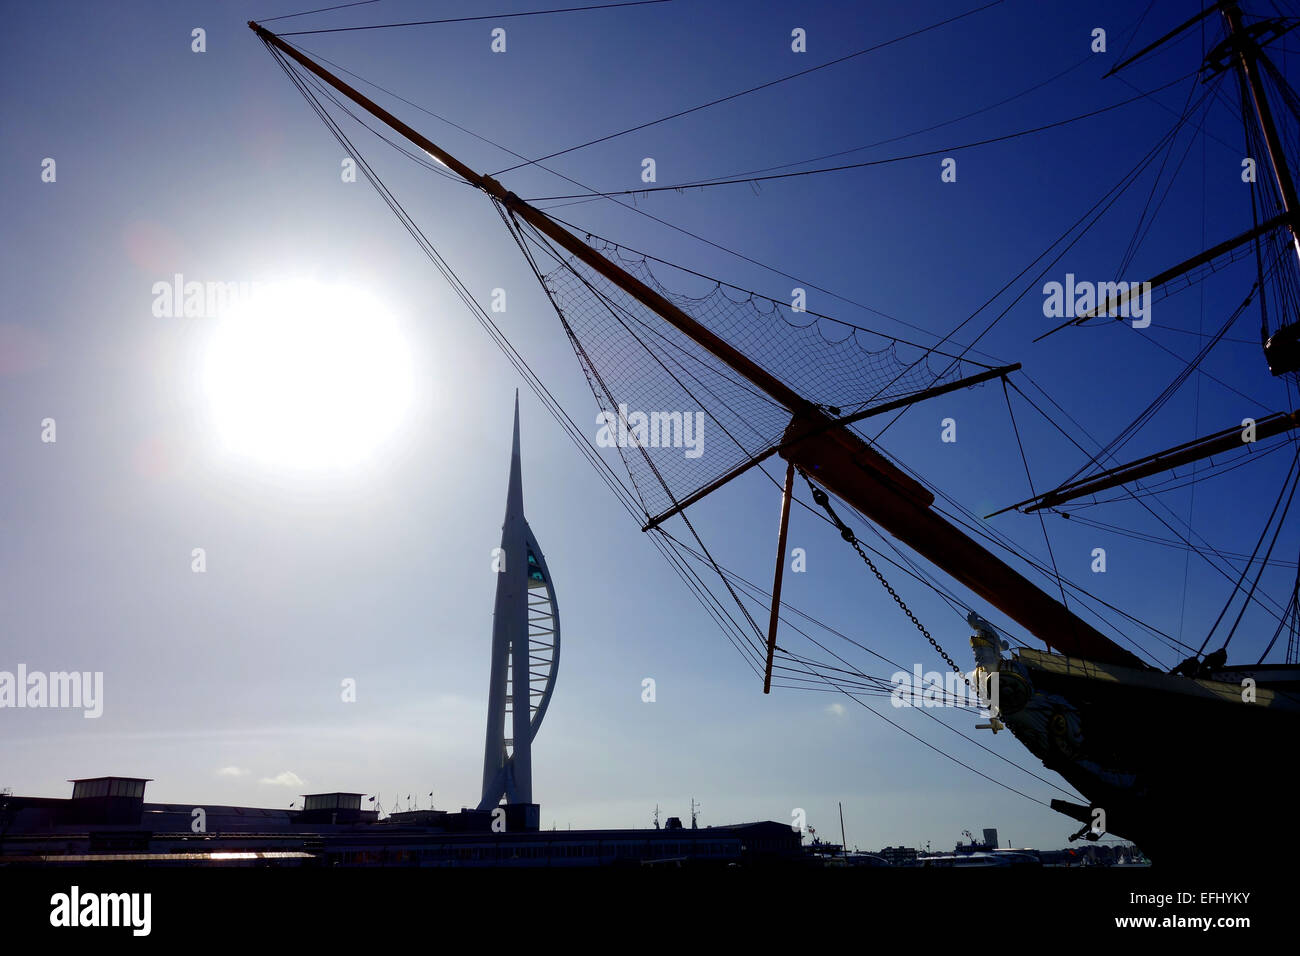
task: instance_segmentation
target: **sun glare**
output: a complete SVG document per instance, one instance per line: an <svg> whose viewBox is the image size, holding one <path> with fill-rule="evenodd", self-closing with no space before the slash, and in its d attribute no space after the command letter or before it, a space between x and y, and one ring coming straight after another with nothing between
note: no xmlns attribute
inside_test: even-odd
<svg viewBox="0 0 1300 956"><path fill-rule="evenodd" d="M377 301L353 288L304 280L266 285L248 300L237 303L220 318L206 356L203 382L218 435L229 453L286 469L316 470L352 466L368 458L399 426L412 397L413 377L408 347L395 321Z"/></svg>

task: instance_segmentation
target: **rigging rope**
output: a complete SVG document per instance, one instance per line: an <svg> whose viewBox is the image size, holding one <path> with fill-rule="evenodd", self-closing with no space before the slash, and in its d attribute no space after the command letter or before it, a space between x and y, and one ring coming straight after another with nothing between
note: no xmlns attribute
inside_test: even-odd
<svg viewBox="0 0 1300 956"><path fill-rule="evenodd" d="M984 5L908 33L827 62L678 112L613 133L500 170L491 174L493 178L529 165L563 155L637 131L721 104L748 94L766 89L856 58L922 34L1001 4L1004 0L994 0Z"/></svg>
<svg viewBox="0 0 1300 956"><path fill-rule="evenodd" d="M646 187L638 189L604 191L594 194L600 197L636 195L776 180L884 165L949 153L1012 140L1063 126L1099 115L1130 104L1183 81L1195 75L1193 71L1149 92L1145 92L1117 103L1045 125L962 144L880 159L793 172L725 179L691 181L670 185ZM545 201L593 198L590 194L567 194L529 198L526 202L533 203Z"/></svg>
<svg viewBox="0 0 1300 956"><path fill-rule="evenodd" d="M612 197L602 197L594 190L572 177L534 162L536 167L588 191L590 198L606 198L619 207L764 270L791 280L803 287L824 293L840 301L925 334L931 334L928 329L897 317L825 287L783 271L777 267L746 255L654 215L634 205L630 205ZM360 82L396 99L474 138L519 159L526 159L523 155L495 141L461 125L354 72L316 52L300 47L302 51ZM578 233L594 234L578 225L551 215L553 220ZM966 354L975 354L999 365L1008 364L979 350L968 349ZM674 264L647 254L637 252L647 258L670 265ZM438 167L437 172L456 181L461 181ZM405 153L421 165L430 165L418 157ZM383 136L368 126L377 135Z"/></svg>
<svg viewBox="0 0 1300 956"><path fill-rule="evenodd" d="M1295 494L1297 483L1300 483L1300 471L1296 470L1300 462L1300 446L1297 446L1297 453L1287 474L1287 478L1262 531L1250 561L1243 568L1242 575L1231 593L1225 606L1204 640L1197 654L1203 653L1205 649L1240 587L1258 549L1262 545L1279 507L1285 496L1286 504L1257 574L1244 600L1241 608L1223 645L1225 649L1233 636L1255 592L1257 586L1266 568L1274 546L1281 531ZM1288 482L1291 486L1290 492L1285 491ZM1291 479L1294 471L1296 476L1295 480Z"/></svg>
<svg viewBox="0 0 1300 956"><path fill-rule="evenodd" d="M1131 489L1124 485L1124 489L1130 497L1211 567L1231 583L1233 578L1208 555L1212 554L1217 557L1221 557L1218 551L1212 547L1198 534L1189 528L1192 533L1202 540L1204 548L1199 548L1184 537L1163 518L1159 515ZM1078 449L1100 468L1104 468L1095 456L1091 455L1083 446L1050 415L1049 415L1030 398L1012 384L1012 388L1016 388L1017 392L1028 401L1031 407ZM1084 435L1095 444L1100 444L1088 432L1036 383L1033 383L1053 405L1064 416ZM1263 608L1277 619L1278 615L1267 608ZM1171 511L1174 520L1182 520ZM1183 645L1190 651L1190 645ZM1169 640L1175 640L1166 635Z"/></svg>
<svg viewBox="0 0 1300 956"><path fill-rule="evenodd" d="M356 2L352 2L290 14L257 19L256 22L263 24L279 20L297 17L316 13L329 11L379 2L379 0L356 0Z"/></svg>
<svg viewBox="0 0 1300 956"><path fill-rule="evenodd" d="M1037 497L1028 460L1016 421L1010 399L1006 378L1004 376L1001 381L1009 417L1025 471L1031 495ZM1068 609L1069 605L1051 544L1041 510L1038 515L1039 522L1052 566L1052 571L1057 580L1060 592L1062 605Z"/></svg>
<svg viewBox="0 0 1300 956"><path fill-rule="evenodd" d="M315 34L362 31L409 26L431 25L536 16L574 12L592 11L624 7L665 3L672 0L621 0L621 2L543 10L418 21L412 21L288 32L278 35L282 37Z"/></svg>
<svg viewBox="0 0 1300 956"><path fill-rule="evenodd" d="M1222 325L1217 333L1209 338L1191 360L1177 373L1169 384L1108 444L1100 452L1107 457L1111 457L1128 443L1170 400L1205 359L1220 339L1236 322L1252 302L1259 286L1255 282L1245 298ZM1084 473L1089 465L1085 464L1060 484L1065 485L1075 481Z"/></svg>
<svg viewBox="0 0 1300 956"><path fill-rule="evenodd" d="M892 598L920 632L951 668L962 677L963 681L971 688L970 681L962 670L921 623L902 598L889 583L862 547L853 531L839 518L830 502L828 494L814 484L802 468L797 468L798 472L808 485L813 498L826 512L839 531L843 539L851 545Z"/></svg>
<svg viewBox="0 0 1300 956"><path fill-rule="evenodd" d="M859 146L800 160L781 163L770 166L714 176L700 177L707 180L740 179L754 175L830 159L863 151L907 139L953 125L1003 106L1050 84L1083 66L1094 61L1096 55L1090 52L1065 69L1014 94L996 102L953 118L925 127ZM590 199L602 198L593 195Z"/></svg>

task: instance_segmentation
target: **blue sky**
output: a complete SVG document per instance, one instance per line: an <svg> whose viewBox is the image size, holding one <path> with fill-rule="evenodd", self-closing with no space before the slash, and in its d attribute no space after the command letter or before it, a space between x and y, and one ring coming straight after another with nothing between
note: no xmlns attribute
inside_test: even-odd
<svg viewBox="0 0 1300 956"><path fill-rule="evenodd" d="M0 427L6 481L0 595L6 623L0 669L104 671L104 716L92 721L71 710L0 712L0 784L22 794L63 795L68 777L116 773L151 777L153 799L284 806L303 792L339 789L473 806L480 774L494 580L490 565L503 511L515 373L366 183L340 181L341 150L244 23L298 10L298 4L22 4L0 38L6 99ZM534 751L534 791L546 826L645 826L655 805L684 817L694 796L704 824L788 818L797 806L827 835L843 800L850 844L951 843L965 830L993 826L1016 845L1061 846L1072 822L935 755L842 695L784 690L765 698L751 672L528 391L521 397L524 501L558 589L565 640L557 691ZM938 157L783 181L638 198L639 209L940 336L973 312L1076 219L1168 129L1195 80L1187 79L1142 102L1036 136L957 152L957 183L941 183ZM510 150L536 157L839 57L978 6L926 0L904 5L680 1L650 7L506 20L507 52L490 51L492 21L298 37L292 41ZM1050 123L1156 89L1199 65L1200 31L1117 79L1100 79L1130 38L1142 5L1008 3L798 80L548 161L556 170L603 191L638 187L643 157L655 157L660 184L730 175L910 134L1014 96L1080 62L1044 87L976 117L849 156L848 161L939 149ZM177 274L201 281L275 282L294 277L344 283L382 302L407 341L414 393L400 415L373 423L386 437L358 466L308 470L231 456L217 439L203 375L217 320L154 316L152 286ZM1046 324L1035 288L978 344L983 353L1016 362L1104 442L1162 390L1184 360L1239 302L1253 277L1241 262L1202 285L1155 304L1152 329L1072 330L1031 345ZM594 441L596 408L553 312L488 203L362 135L355 142L480 301L506 288L502 329ZM1205 124L1219 138L1193 142L1158 220L1123 276L1115 273L1151 186L1145 178L1047 277L1139 280L1249 226L1249 197L1240 181L1241 130L1219 102ZM1195 646L1227 597L1226 581L1194 556L1051 517L1047 525L1062 574ZM916 406L885 434L885 448L980 515L1029 496L1000 387L988 386ZM786 575L786 598L907 667L943 665L836 534L796 511L789 542L808 551L808 572ZM1196 376L1130 447L1132 457L1293 404L1262 363L1252 309L1205 366L1252 400ZM1220 548L1249 552L1291 458L1284 453L1162 500ZM584 229L785 300L794 283L602 200L556 210ZM753 474L697 507L696 525L722 562L755 581L769 580L779 500L767 480ZM278 31L545 8L544 3L383 3L267 24ZM1062 795L925 718L866 701L951 754L1043 802ZM1026 405L1015 410L1038 488L1070 475L1083 461ZM510 155L407 105L384 104L477 170L515 165ZM902 577L897 589L959 663L969 668L967 624L930 591ZM908 338L924 334L814 290L807 307ZM999 753L1056 781L1012 739L975 731L967 714L938 715ZM502 177L521 197L575 193L572 185L531 167ZM1197 4L1166 2L1149 14L1130 50L1194 14ZM1232 659L1254 661L1273 632L1267 615L1247 614ZM1005 514L992 523L1038 557L1047 554L1036 518ZM1136 505L1087 515L1169 536ZM1285 604L1293 571L1279 567L1265 580ZM854 650L854 664L883 677L893 670ZM941 444L939 421L956 417L959 441ZM1107 574L1089 572L1094 547L1108 549ZM1088 52L1095 27L1108 30L1108 53ZM1147 639L1144 643L1167 668L1180 657ZM1286 530L1276 553L1293 561L1297 537ZM790 51L793 28L807 30L807 53ZM57 420L57 443L41 442L43 419ZM57 181L41 182L43 158L57 160ZM194 547L206 549L207 572L191 572ZM339 700L345 678L357 680L356 703ZM193 28L206 30L206 53L191 52ZM656 679L657 701L641 701L643 678Z"/></svg>

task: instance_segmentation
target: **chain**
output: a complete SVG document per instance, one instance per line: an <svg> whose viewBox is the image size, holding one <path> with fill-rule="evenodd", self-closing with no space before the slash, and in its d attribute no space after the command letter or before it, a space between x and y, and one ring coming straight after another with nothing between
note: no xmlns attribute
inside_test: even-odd
<svg viewBox="0 0 1300 956"><path fill-rule="evenodd" d="M960 675L968 688L974 689L966 675L921 623L905 602L896 592L864 550L853 531L836 514L825 491L815 486L801 467L798 471L808 485L815 502L822 507L838 529L842 538L851 545L889 594L920 632L952 669Z"/></svg>

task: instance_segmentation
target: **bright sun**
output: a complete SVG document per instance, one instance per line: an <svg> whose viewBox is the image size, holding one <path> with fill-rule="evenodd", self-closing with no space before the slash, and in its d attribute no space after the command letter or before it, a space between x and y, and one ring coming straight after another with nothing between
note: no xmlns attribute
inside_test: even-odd
<svg viewBox="0 0 1300 956"><path fill-rule="evenodd" d="M270 284L248 301L240 301L220 318L207 352L203 380L217 431L228 452L286 469L315 470L351 466L365 459L397 429L412 398L413 376L408 347L392 317L373 299L352 288L305 280Z"/></svg>

